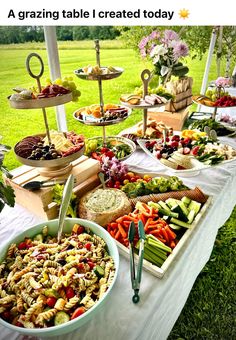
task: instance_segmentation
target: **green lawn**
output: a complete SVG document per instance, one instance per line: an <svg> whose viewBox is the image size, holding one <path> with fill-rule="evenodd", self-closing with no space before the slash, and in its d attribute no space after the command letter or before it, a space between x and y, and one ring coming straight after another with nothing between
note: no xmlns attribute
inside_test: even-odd
<svg viewBox="0 0 236 340"><path fill-rule="evenodd" d="M236 208L229 221L219 231L214 249L210 260L198 278L183 310L169 337L169 340L212 339L229 340L236 338L235 311L235 259L236 255L235 248L235 230ZM43 58L46 64L46 53L44 44L33 44L5 45L0 46L0 77L1 129L0 133L3 137L3 142L12 146L25 136L41 132L44 128L41 110L14 110L10 108L6 99L14 86L31 86L35 82L27 74L25 68L25 59L30 52L37 51ZM140 85L140 72L146 67L150 67L152 65L142 62L133 50L125 49L121 42L101 42L101 56L103 65L110 65L123 67L125 71L122 76L114 80L104 83L104 98L106 102L118 103L120 95L132 91L135 87ZM88 64L95 64L95 53L93 49L93 42L85 42L59 43L61 68L63 76L71 75L75 69ZM90 136L101 135L101 128L89 128L80 124L73 119L72 115L73 111L80 107L98 102L98 90L96 82L88 82L76 79L82 94L78 103L70 103L66 105L68 128L89 137ZM188 65L190 69L190 74L194 79L194 93L199 93L205 64L206 56L202 61L188 59ZM116 134L123 129L132 125L141 119L141 112L135 111L124 123L107 128L108 134ZM6 156L5 165L12 169L18 164L12 151ZM56 129L54 109L47 109L50 127ZM210 74L210 79L215 79L216 75L215 61L213 63ZM45 68L45 78L49 77L47 64Z"/></svg>
<svg viewBox="0 0 236 340"><path fill-rule="evenodd" d="M1 126L0 134L3 136L3 142L13 146L25 136L42 132L44 129L43 119L41 110L19 110L11 109L6 99L8 95L12 93L12 88L16 86L28 87L35 84L35 80L28 75L25 68L25 60L28 54L34 51L38 52L42 57L45 63L45 76L43 76L43 80L49 77L49 73L47 63L47 57L44 44L29 43L31 44L7 45L0 46L0 80ZM132 92L135 87L141 85L140 74L143 69L147 67L151 68L152 65L141 60L133 50L125 49L120 41L117 42L105 41L101 43L101 59L103 65L110 65L123 67L125 71L122 76L114 80L104 82L103 84L105 102L118 103L121 94ZM78 68L90 64L95 64L95 53L92 40L83 42L60 42L60 59L62 75L73 75L73 71ZM72 113L80 107L98 102L98 87L96 82L86 81L74 77L82 94L78 103L66 103L66 110L68 129L81 133L88 137L102 134L101 128L95 127L92 129L81 124L74 120ZM194 79L194 93L198 93L200 88L205 64L205 57L202 61L187 59L190 70L190 74ZM107 133L113 135L128 127L133 125L141 119L141 111L134 111L132 115L125 122L107 128ZM12 169L19 165L14 156L13 150L5 157L5 165ZM56 129L56 121L53 108L47 109L49 124L51 129ZM210 76L212 80L215 78L215 65L213 65Z"/></svg>

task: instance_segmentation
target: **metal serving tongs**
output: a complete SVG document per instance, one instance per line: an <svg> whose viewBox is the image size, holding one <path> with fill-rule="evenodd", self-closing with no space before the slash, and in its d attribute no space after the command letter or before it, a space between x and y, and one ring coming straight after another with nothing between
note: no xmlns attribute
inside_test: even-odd
<svg viewBox="0 0 236 340"><path fill-rule="evenodd" d="M71 174L66 182L66 183L64 187L61 205L60 207L58 223L58 234L57 236L58 244L60 243L65 219L68 208L70 201L74 184L74 176Z"/></svg>
<svg viewBox="0 0 236 340"><path fill-rule="evenodd" d="M145 236L144 227L142 221L138 221L138 231L140 240L139 253L139 259L137 267L137 278L136 276L134 258L134 245L135 229L135 225L133 221L130 224L129 229L128 238L130 246L130 269L132 288L134 290L134 294L132 299L133 303L138 303L139 301L139 292L141 280L144 252L144 246Z"/></svg>

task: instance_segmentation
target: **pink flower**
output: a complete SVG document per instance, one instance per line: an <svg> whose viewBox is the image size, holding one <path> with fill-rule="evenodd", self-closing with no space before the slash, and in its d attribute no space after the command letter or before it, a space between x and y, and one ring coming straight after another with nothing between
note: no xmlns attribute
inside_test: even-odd
<svg viewBox="0 0 236 340"><path fill-rule="evenodd" d="M230 79L228 78L220 77L219 76L215 82L216 86L220 87L218 86L224 87L230 85Z"/></svg>
<svg viewBox="0 0 236 340"><path fill-rule="evenodd" d="M139 44L140 45L138 45L140 49L143 49L146 45L149 40L149 37L146 37L142 38L142 39Z"/></svg>
<svg viewBox="0 0 236 340"><path fill-rule="evenodd" d="M149 39L151 40L154 39L158 39L160 37L160 33L156 31L154 31L149 35Z"/></svg>
<svg viewBox="0 0 236 340"><path fill-rule="evenodd" d="M182 57L183 57L187 56L189 52L188 47L183 41L178 41L174 44L173 49L173 51L174 59L177 60Z"/></svg>
<svg viewBox="0 0 236 340"><path fill-rule="evenodd" d="M171 30L165 30L164 33L164 38L165 42L167 42L171 40L179 40L179 36L175 31Z"/></svg>

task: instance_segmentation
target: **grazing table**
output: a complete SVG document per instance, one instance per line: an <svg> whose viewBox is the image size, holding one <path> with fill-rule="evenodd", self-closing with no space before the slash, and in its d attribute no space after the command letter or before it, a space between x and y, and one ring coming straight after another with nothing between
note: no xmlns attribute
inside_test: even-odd
<svg viewBox="0 0 236 340"><path fill-rule="evenodd" d="M209 209L193 233L186 246L182 248L176 259L163 278L159 279L143 270L140 294L140 302L136 305L132 303L133 292L131 288L129 269L129 261L120 255L120 266L118 278L111 295L101 311L89 322L76 331L68 334L48 339L69 340L89 340L93 339L116 340L123 339L162 340L166 339L182 310L194 283L198 275L205 265L210 256L218 230L229 217L236 202L236 159L235 161L209 169L203 170L199 175L192 177L182 177L185 184L191 187L199 186L207 195L213 195L213 200ZM28 211L17 204L14 208L5 207L0 216L0 247L20 232L41 221L41 219L33 215ZM163 173L171 175L171 173L139 149L126 162L132 170L148 173L148 172ZM26 339L18 333L14 333L0 325L0 340L7 339L13 340ZM236 140L232 138L220 138L236 148Z"/></svg>

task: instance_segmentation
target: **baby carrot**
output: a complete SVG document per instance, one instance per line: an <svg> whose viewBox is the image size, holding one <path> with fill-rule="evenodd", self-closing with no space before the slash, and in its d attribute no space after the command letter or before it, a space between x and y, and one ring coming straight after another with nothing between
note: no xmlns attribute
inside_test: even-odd
<svg viewBox="0 0 236 340"><path fill-rule="evenodd" d="M120 223L118 223L118 228L123 238L127 238L127 234L124 229Z"/></svg>
<svg viewBox="0 0 236 340"><path fill-rule="evenodd" d="M118 240L120 236L121 235L120 230L118 230L115 235L115 239Z"/></svg>

